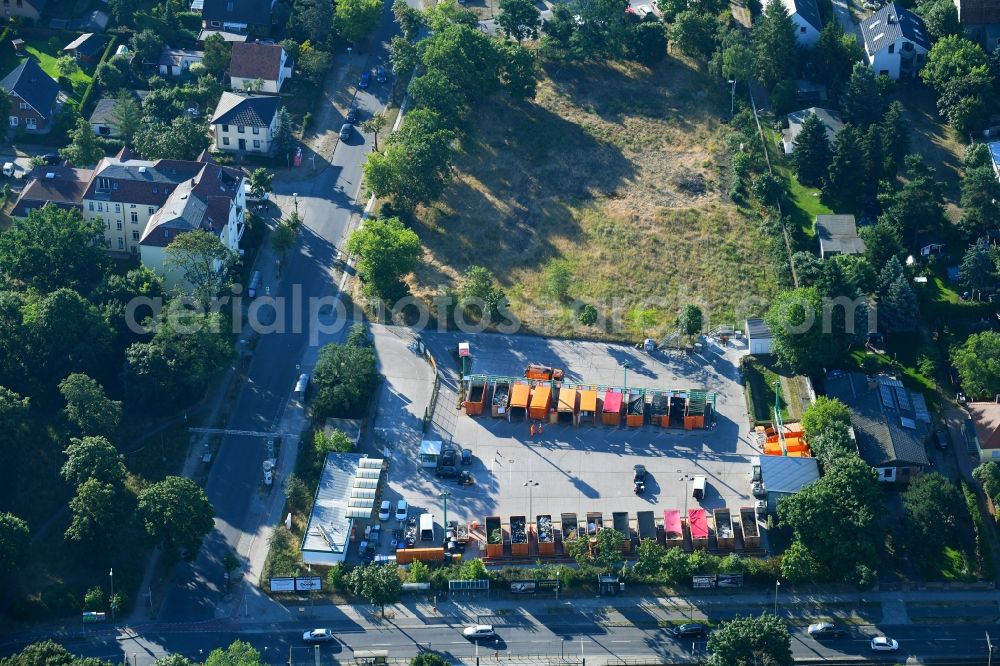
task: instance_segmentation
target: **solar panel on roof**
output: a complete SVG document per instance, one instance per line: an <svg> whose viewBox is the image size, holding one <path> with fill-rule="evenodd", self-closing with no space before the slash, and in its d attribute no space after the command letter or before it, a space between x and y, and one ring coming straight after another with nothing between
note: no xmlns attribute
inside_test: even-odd
<svg viewBox="0 0 1000 666"><path fill-rule="evenodd" d="M902 387L894 387L896 396L901 410L908 411L912 411L912 407L907 390Z"/></svg>
<svg viewBox="0 0 1000 666"><path fill-rule="evenodd" d="M895 410L895 403L892 397L892 392L890 387L883 384L879 386L879 390L882 403L885 408Z"/></svg>
<svg viewBox="0 0 1000 666"><path fill-rule="evenodd" d="M929 424L931 420L927 406L923 396L918 393L913 393L912 398L916 419L921 422Z"/></svg>
<svg viewBox="0 0 1000 666"><path fill-rule="evenodd" d="M912 429L916 429L916 424L914 420L906 417L901 417L900 421L904 428Z"/></svg>

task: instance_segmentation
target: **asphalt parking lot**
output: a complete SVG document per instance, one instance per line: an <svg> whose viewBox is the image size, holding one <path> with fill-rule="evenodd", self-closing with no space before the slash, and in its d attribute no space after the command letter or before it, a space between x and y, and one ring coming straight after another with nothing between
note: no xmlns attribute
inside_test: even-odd
<svg viewBox="0 0 1000 666"><path fill-rule="evenodd" d="M481 521L487 516L535 515L602 511L607 518L615 511L656 510L661 518L664 509L740 507L750 505L747 459L759 452L751 441L744 397L737 370L740 349L707 342L701 355L647 353L622 345L521 336L424 332L420 335L445 374L430 432L422 436L419 418L429 398L430 365L416 353L411 331L392 327L374 327L376 346L385 378L375 427L385 446L392 448L388 499L406 498L415 511L430 510L442 524L442 492L448 492L448 518ZM528 421L515 422L484 416L470 417L457 407L455 389L459 368L454 352L460 340L470 342L472 353L467 372L518 376L530 361L563 368L569 381L620 386L625 380L623 362L629 365L627 386L672 389L702 388L717 393L715 423L707 429L689 431L649 426L633 428L586 424L546 424L541 434L531 435ZM438 439L472 451L475 486L464 489L452 481L433 477L433 470L420 468L418 454L421 438ZM636 496L632 488L633 465L644 464L649 474L645 495ZM708 477L708 495L699 503L690 496L690 478L699 473Z"/></svg>

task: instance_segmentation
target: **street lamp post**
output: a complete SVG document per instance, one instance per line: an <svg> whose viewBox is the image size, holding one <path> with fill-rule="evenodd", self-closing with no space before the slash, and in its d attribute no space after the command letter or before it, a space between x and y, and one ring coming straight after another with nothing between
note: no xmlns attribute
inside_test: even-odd
<svg viewBox="0 0 1000 666"><path fill-rule="evenodd" d="M109 569L110 585L110 605L112 613L112 619L114 625L116 621L116 605L114 598L115 595L114 591L114 587L113 568Z"/></svg>
<svg viewBox="0 0 1000 666"><path fill-rule="evenodd" d="M778 610L778 593L780 585L780 581L776 579L775 584L775 588L774 611L774 615L777 616Z"/></svg>
<svg viewBox="0 0 1000 666"><path fill-rule="evenodd" d="M623 387L623 391L627 396L627 372L630 366L629 362L627 360L621 363L624 371Z"/></svg>
<svg viewBox="0 0 1000 666"><path fill-rule="evenodd" d="M736 80L732 79L727 82L731 84L731 108L730 119L734 114L735 89Z"/></svg>
<svg viewBox="0 0 1000 666"><path fill-rule="evenodd" d="M298 215L298 205L297 196L298 196L297 192L293 194L293 198L294 208L296 215L297 217Z"/></svg>
<svg viewBox="0 0 1000 666"><path fill-rule="evenodd" d="M684 508L685 516L687 515L688 497L688 483L693 477L689 474L681 473L681 470L677 470L678 474L680 474L677 481L682 481L684 484Z"/></svg>
<svg viewBox="0 0 1000 666"><path fill-rule="evenodd" d="M450 492L442 492L439 496L443 502L443 526L446 535L447 533L448 526L447 517L447 503L450 496Z"/></svg>
<svg viewBox="0 0 1000 666"><path fill-rule="evenodd" d="M529 510L527 518L529 522L532 516L533 504L533 488L539 486L539 483L530 479L522 485L528 488L529 500Z"/></svg>

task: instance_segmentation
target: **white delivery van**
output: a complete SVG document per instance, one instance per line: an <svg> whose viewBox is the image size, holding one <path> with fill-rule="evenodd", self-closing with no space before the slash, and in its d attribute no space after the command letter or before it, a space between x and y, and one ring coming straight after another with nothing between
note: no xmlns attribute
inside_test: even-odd
<svg viewBox="0 0 1000 666"><path fill-rule="evenodd" d="M705 476L699 475L694 477L692 488L692 495L695 499L700 500L704 498L706 489L707 481Z"/></svg>
<svg viewBox="0 0 1000 666"><path fill-rule="evenodd" d="M3 166L3 173L5 177L13 178L17 178L17 173L16 165L12 162L6 162Z"/></svg>
<svg viewBox="0 0 1000 666"><path fill-rule="evenodd" d="M419 522L419 536L421 541L434 541L435 536L434 521L432 514L428 513L424 513L420 515Z"/></svg>

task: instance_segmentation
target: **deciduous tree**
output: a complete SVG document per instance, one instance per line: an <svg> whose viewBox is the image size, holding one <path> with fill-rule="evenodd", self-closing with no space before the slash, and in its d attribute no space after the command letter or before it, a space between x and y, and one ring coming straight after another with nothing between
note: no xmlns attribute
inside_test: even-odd
<svg viewBox="0 0 1000 666"><path fill-rule="evenodd" d="M227 286L230 278L229 274L238 257L234 252L223 244L218 235L206 230L195 230L179 234L170 242L165 251L165 264L171 270L175 270L182 276L187 288L195 299L200 303L207 304Z"/></svg>
<svg viewBox="0 0 1000 666"><path fill-rule="evenodd" d="M258 650L247 642L239 640L236 640L228 647L224 649L220 648L216 648L210 653L205 661L204 666L260 666L261 662L261 656Z"/></svg>
<svg viewBox="0 0 1000 666"><path fill-rule="evenodd" d="M380 605L383 618L385 613L385 604L397 602L402 589L402 582L395 564L367 564L354 568L348 575L348 583L353 593L366 599L374 605Z"/></svg>
<svg viewBox="0 0 1000 666"><path fill-rule="evenodd" d="M64 535L67 540L91 547L101 544L107 546L111 543L122 513L120 501L115 487L109 483L103 483L91 477L78 486L75 496L70 500L71 522Z"/></svg>
<svg viewBox="0 0 1000 666"><path fill-rule="evenodd" d="M401 279L416 268L422 252L422 248L419 238L413 231L405 227L398 218L376 219L368 221L363 227L353 232L348 241L348 250L358 257L357 270L369 295L388 300L394 300L405 294L406 288Z"/></svg>
<svg viewBox="0 0 1000 666"><path fill-rule="evenodd" d="M357 42L373 32L377 28L384 4L378 0L337 0L335 7L334 23L348 42Z"/></svg>
<svg viewBox="0 0 1000 666"><path fill-rule="evenodd" d="M313 385L315 393L313 400L313 411L319 417L357 418L362 416L375 389L378 379L374 352L370 346L328 344L320 350L319 358L313 372Z"/></svg>
<svg viewBox="0 0 1000 666"><path fill-rule="evenodd" d="M219 33L215 33L204 39L204 54L202 63L206 70L214 76L218 77L224 74L229 68L232 52L232 48Z"/></svg>
<svg viewBox="0 0 1000 666"><path fill-rule="evenodd" d="M507 37L515 39L519 42L528 38L537 39L540 22L540 11L532 0L500 0L497 22Z"/></svg>
<svg viewBox="0 0 1000 666"><path fill-rule="evenodd" d="M60 382L59 389L66 403L65 412L68 419L78 427L83 435L94 435L110 437L117 431L122 415L122 403L108 398L100 384L84 373L72 373Z"/></svg>
<svg viewBox="0 0 1000 666"><path fill-rule="evenodd" d="M50 206L44 206L30 212L26 218L15 219L10 227L0 235L0 273L9 280L31 286L43 292L52 291L64 287L87 289L101 279L106 265L104 250L94 241L102 236L103 230L98 220L84 220L79 210Z"/></svg>
<svg viewBox="0 0 1000 666"><path fill-rule="evenodd" d="M708 58L714 47L715 19L711 16L692 9L679 12L670 28L670 39L673 43L682 53L694 57Z"/></svg>
<svg viewBox="0 0 1000 666"><path fill-rule="evenodd" d="M776 615L762 614L757 617L738 617L725 623L709 636L708 649L712 656L707 661L708 666L749 666L757 664L767 664L775 666L792 666L794 662L791 651L791 639L786 625Z"/></svg>
<svg viewBox="0 0 1000 666"><path fill-rule="evenodd" d="M102 484L118 486L124 481L126 473L123 457L106 438L99 436L86 436L71 439L70 444L64 452L67 458L61 470L62 477L71 485L78 486L90 479L95 479Z"/></svg>
<svg viewBox="0 0 1000 666"><path fill-rule="evenodd" d="M22 519L8 512L0 512L0 572L6 575L26 562L30 545L30 535L27 523Z"/></svg>
<svg viewBox="0 0 1000 666"><path fill-rule="evenodd" d="M1000 334L992 330L971 334L963 344L952 348L951 353L951 360L959 374L964 392L974 398L992 398L1000 393Z"/></svg>
<svg viewBox="0 0 1000 666"><path fill-rule="evenodd" d="M139 525L154 543L162 543L168 551L182 551L188 559L193 559L201 545L202 539L214 528L213 509L203 490L193 480L169 475L162 481L152 484L140 493L135 515Z"/></svg>

